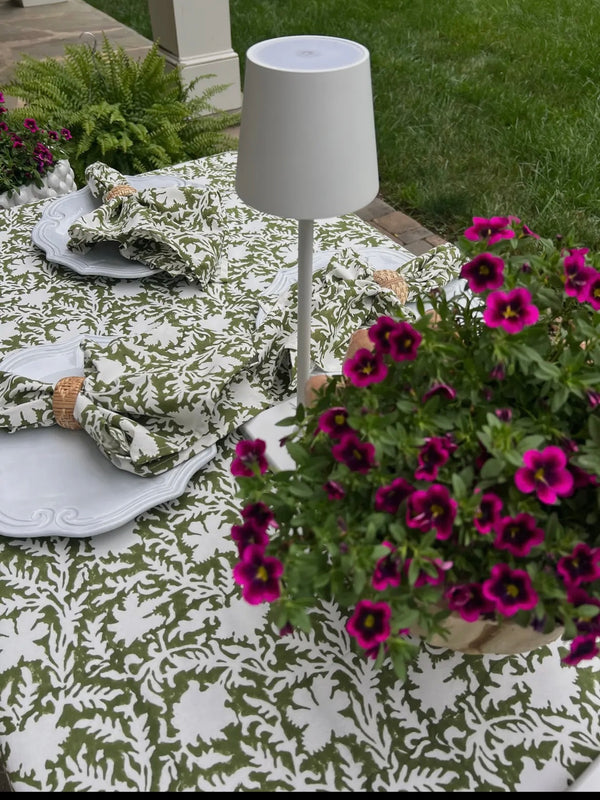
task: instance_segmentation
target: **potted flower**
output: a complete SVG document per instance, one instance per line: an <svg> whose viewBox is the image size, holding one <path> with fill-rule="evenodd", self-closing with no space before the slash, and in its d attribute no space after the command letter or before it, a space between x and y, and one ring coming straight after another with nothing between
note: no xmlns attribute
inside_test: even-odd
<svg viewBox="0 0 600 800"><path fill-rule="evenodd" d="M367 331L358 332L339 375L331 377L314 390L312 402L298 408L285 446L296 464L295 470L270 470L261 439L240 441L230 469L237 479L242 514L231 530L240 555L232 573L248 603L270 603L271 620L282 630L309 630L316 597L335 601L347 615L347 632L369 658L390 659L399 677L421 646L416 634L434 643L449 641L457 622L474 629L511 627L533 637L528 648L561 634L567 651L562 660L570 666L599 655L600 617L600 256L560 238L543 240L515 217L475 218L461 239L458 269L465 290L452 297L439 289L418 301L416 314L407 309L401 318L382 317Z"/></svg>
<svg viewBox="0 0 600 800"><path fill-rule="evenodd" d="M71 140L71 132L64 127L59 131L42 129L33 117L27 117L20 123L13 123L5 104L5 98L0 91L0 207L7 208L20 203L64 194L76 188L73 174L63 148L64 142Z"/></svg>

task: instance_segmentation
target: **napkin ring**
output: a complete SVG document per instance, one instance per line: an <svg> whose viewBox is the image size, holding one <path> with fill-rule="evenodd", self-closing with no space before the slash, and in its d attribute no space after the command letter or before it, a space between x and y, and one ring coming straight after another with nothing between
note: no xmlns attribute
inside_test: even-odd
<svg viewBox="0 0 600 800"><path fill-rule="evenodd" d="M81 376L69 376L59 380L54 387L52 402L52 407L57 424L61 427L73 430L82 428L73 415L75 402L85 378Z"/></svg>
<svg viewBox="0 0 600 800"><path fill-rule="evenodd" d="M132 194L137 193L137 189L129 185L123 184L118 184L113 187L105 194L104 201L108 202L116 197L121 197L128 196Z"/></svg>
<svg viewBox="0 0 600 800"><path fill-rule="evenodd" d="M392 270L383 269L375 271L373 275L374 280L381 286L392 290L397 296L401 303L405 303L409 293L407 284L404 278L399 274Z"/></svg>

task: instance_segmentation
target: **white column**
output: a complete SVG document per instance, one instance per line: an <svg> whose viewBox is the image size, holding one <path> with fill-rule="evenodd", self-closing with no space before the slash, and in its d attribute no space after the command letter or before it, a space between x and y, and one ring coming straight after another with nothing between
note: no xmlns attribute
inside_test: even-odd
<svg viewBox="0 0 600 800"><path fill-rule="evenodd" d="M228 88L214 95L212 102L215 107L228 111L240 110L241 104L241 87L238 55L232 50L230 25L229 0L148 0L153 36L159 43L159 49L169 65L179 67L184 81L188 83L198 76L214 75L197 83L196 92L200 95L208 86L228 84Z"/></svg>

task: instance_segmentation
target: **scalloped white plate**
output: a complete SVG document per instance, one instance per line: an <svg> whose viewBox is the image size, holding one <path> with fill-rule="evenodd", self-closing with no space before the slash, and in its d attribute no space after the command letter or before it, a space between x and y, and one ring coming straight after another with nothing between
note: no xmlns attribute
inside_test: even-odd
<svg viewBox="0 0 600 800"><path fill-rule="evenodd" d="M19 431L15 433L0 431L0 535L15 537L48 536L84 537L97 535L117 528L148 509L182 494L191 476L214 458L217 448L213 446L159 476L143 477L118 469L100 452L91 438L82 430L72 431L53 426ZM66 375L83 374L83 354L78 344L84 338L106 343L116 337L84 335L66 342L26 348L10 354L0 362L1 369L36 379L55 382Z"/></svg>
<svg viewBox="0 0 600 800"><path fill-rule="evenodd" d="M71 252L68 247L69 236L68 231L73 222L102 205L100 199L93 196L89 188L86 187L58 198L44 208L41 218L32 231L32 242L44 251L47 260L65 266L82 275L104 276L116 278L139 278L160 274L159 270L125 258L118 252L118 244L109 242L93 245L89 251L83 254ZM201 180L189 180L176 175L154 175L150 176L124 176L135 189L189 184L201 187L207 184Z"/></svg>

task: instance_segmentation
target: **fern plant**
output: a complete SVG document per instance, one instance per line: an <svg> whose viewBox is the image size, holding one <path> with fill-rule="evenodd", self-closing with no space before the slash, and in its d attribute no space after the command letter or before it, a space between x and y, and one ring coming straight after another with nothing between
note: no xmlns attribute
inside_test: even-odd
<svg viewBox="0 0 600 800"><path fill-rule="evenodd" d="M236 148L237 140L225 130L239 122L239 113L221 111L212 104L213 96L225 89L225 85L210 86L197 96L194 91L199 81L213 76L200 76L190 83L184 83L179 68L167 69L165 59L158 51L158 42L154 43L144 58L134 59L120 46L113 47L104 34L100 49L83 44L66 45L64 59L36 59L25 54L16 65L13 79L4 88L5 93L21 99L26 105L13 113L27 117L34 116L43 127L69 128L73 136L66 149L79 186L85 183L84 170L91 162L102 161L125 174L134 174Z"/></svg>

